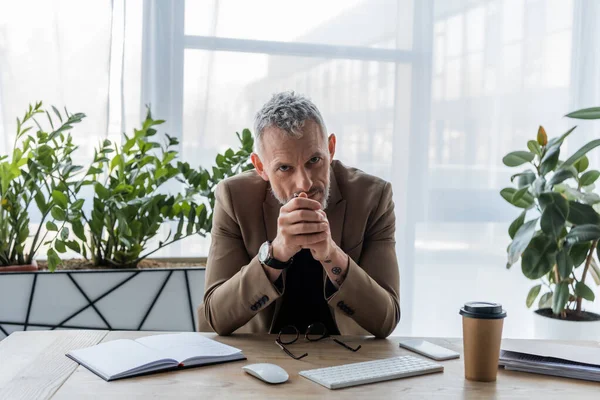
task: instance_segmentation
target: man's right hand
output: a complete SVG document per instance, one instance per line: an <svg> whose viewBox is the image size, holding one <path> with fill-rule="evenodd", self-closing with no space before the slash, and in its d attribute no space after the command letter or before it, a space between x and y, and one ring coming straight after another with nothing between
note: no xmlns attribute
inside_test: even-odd
<svg viewBox="0 0 600 400"><path fill-rule="evenodd" d="M286 262L305 246L323 241L327 236L327 223L317 211L322 208L320 203L315 200L309 199L305 193L301 193L300 195L281 207L278 222L277 236L272 243L273 249L273 257L279 261Z"/></svg>

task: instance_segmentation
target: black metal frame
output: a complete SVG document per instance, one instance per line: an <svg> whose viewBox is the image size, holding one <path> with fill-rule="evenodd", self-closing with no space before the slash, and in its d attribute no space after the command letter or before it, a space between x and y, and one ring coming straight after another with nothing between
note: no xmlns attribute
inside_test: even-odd
<svg viewBox="0 0 600 400"><path fill-rule="evenodd" d="M357 352L363 346L359 345L357 346L359 347L353 348L342 341L330 335L325 325L320 322L309 324L304 334L305 340L309 342L316 342L327 338L331 338L336 343L353 352ZM293 325L288 325L281 328L276 338L275 343L288 355L295 360L299 360L309 355L305 353L299 356L294 355L290 350L286 348L286 345L291 345L298 341L300 333L297 327ZM311 329L315 327L322 327L322 331L318 335L318 337L314 338L309 337ZM285 333L295 335L295 338L291 340L282 341L281 336ZM283 332L287 330L289 332ZM311 334L317 334L316 332Z"/></svg>
<svg viewBox="0 0 600 400"><path fill-rule="evenodd" d="M142 270L132 269L81 270L63 271L57 271L51 274L66 274L73 284L86 300L88 304L84 306L57 324L33 323L29 320L35 292L38 274L50 273L45 271L31 272L2 272L0 268L0 280L2 275L12 275L33 274L33 280L30 292L26 317L24 322L12 321L0 321L0 330L5 336L9 335L2 325L16 325L23 326L24 332L29 327L49 328L53 330L57 328L78 329L101 330L105 329L112 330L114 329L96 306L95 304L140 274ZM72 276L72 274L94 273L132 273L131 275L109 289L93 300L88 295ZM157 268L142 271L149 273L154 272L162 272L167 271L168 273L145 313L137 329L138 330L140 330L146 321L168 282L174 272L183 271L185 282L190 315L191 331L195 331L194 312L188 275L189 268ZM107 327L100 327L68 325L66 323L90 307L92 307ZM120 328L116 328L120 330L127 330L132 331L136 329Z"/></svg>

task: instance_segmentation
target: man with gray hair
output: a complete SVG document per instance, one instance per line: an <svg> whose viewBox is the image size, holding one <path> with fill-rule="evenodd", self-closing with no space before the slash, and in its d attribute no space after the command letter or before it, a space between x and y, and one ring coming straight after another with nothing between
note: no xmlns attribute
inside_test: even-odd
<svg viewBox="0 0 600 400"><path fill-rule="evenodd" d="M204 302L198 309L200 331L212 330L224 336L233 332L278 333L290 326L303 333L316 324L331 334L389 336L400 320L398 264L395 253L395 219L391 184L334 160L336 138L334 134L328 135L324 120L316 106L307 98L290 91L274 95L257 113L255 123L255 150L251 157L255 169L225 180L218 185L206 274Z"/></svg>

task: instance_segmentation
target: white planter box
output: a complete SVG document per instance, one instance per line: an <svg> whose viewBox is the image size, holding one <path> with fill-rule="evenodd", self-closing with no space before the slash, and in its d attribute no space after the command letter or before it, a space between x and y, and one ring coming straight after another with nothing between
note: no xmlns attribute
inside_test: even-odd
<svg viewBox="0 0 600 400"><path fill-rule="evenodd" d="M600 321L568 321L546 317L534 312L534 331L536 339L563 340L571 341L576 340L587 340L596 341L600 340Z"/></svg>
<svg viewBox="0 0 600 400"><path fill-rule="evenodd" d="M203 301L205 268L170 268L166 269L122 270L82 270L47 272L0 272L0 340L13 331L27 330L70 329L149 330L172 331L195 331L197 326L196 308Z"/></svg>

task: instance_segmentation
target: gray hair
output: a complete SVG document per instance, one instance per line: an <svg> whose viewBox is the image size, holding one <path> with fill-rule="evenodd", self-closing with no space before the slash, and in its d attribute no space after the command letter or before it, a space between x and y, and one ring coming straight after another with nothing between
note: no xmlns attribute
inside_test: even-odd
<svg viewBox="0 0 600 400"><path fill-rule="evenodd" d="M302 133L301 129L307 120L314 120L320 127L325 139L327 139L327 132L325 124L320 112L314 103L306 97L292 91L275 93L270 100L258 111L255 117L254 129L255 135L255 152L260 154L262 138L265 129L271 126L275 126L287 133L289 137L298 138L302 137Z"/></svg>

